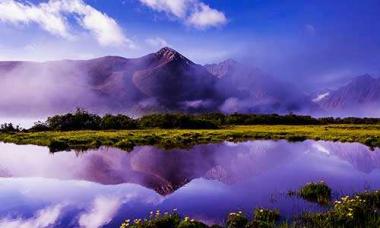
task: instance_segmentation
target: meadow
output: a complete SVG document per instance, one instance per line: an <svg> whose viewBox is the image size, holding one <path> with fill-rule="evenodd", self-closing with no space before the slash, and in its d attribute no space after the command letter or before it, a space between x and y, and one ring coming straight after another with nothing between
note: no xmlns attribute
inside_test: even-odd
<svg viewBox="0 0 380 228"><path fill-rule="evenodd" d="M52 152L72 149L83 150L105 146L116 147L127 151L132 150L134 146L153 145L164 148L187 148L199 144L217 143L225 141L237 142L262 139L269 140L279 140L283 139L292 142L296 141L313 140L317 140L347 142L356 142L364 144L372 148L380 147L380 125L376 124L365 125L361 124L328 124L326 125L244 125L224 126L218 129L160 129L156 128L150 129L128 130L92 130L58 131L22 132L6 132L0 133L0 141L7 143L22 144L29 144L43 146L48 146Z"/></svg>

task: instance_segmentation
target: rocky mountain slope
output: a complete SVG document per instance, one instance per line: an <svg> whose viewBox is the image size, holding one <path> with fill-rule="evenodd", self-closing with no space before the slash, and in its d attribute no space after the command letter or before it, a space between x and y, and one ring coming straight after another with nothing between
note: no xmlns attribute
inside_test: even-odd
<svg viewBox="0 0 380 228"><path fill-rule="evenodd" d="M362 116L371 115L376 115L376 113L379 109L380 101L380 78L375 78L367 74L360 76L354 78L348 83L334 90L327 90L321 93L314 98L314 102L319 104L323 109L327 110L332 113L340 113L346 115Z"/></svg>

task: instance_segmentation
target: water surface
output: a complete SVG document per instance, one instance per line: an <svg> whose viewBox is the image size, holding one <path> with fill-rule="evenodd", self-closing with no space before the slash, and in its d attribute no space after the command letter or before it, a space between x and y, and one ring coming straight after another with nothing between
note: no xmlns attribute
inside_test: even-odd
<svg viewBox="0 0 380 228"><path fill-rule="evenodd" d="M147 217L152 210L170 211L175 208L181 213L208 223L221 223L229 211L244 210L249 216L254 208L259 207L278 208L284 216L291 217L305 210L324 210L318 206L287 195L288 190L295 190L309 181L325 180L333 189L335 197L360 191L380 188L380 150L371 151L367 146L356 143L347 143L306 141L297 143L289 143L285 141L252 141L237 144L226 142L221 144L199 145L189 150L177 149L166 151L150 146L137 147L130 153L114 148L102 148L85 152L62 152L51 154L47 148L35 146L22 146L10 144L0 144L0 227L9 226L19 227L23 225L27 227L49 226L60 227L95 227L99 226L116 227L126 218Z"/></svg>

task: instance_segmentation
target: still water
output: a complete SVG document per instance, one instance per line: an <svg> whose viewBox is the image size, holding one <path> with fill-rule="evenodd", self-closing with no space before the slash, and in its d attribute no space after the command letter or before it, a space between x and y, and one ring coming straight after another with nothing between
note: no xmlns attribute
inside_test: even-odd
<svg viewBox="0 0 380 228"><path fill-rule="evenodd" d="M287 195L288 190L295 190L309 181L324 180L333 189L335 197L369 189L380 189L380 149L372 151L365 146L357 143L345 143L308 141L296 143L289 143L285 141L251 141L237 144L226 142L221 144L199 145L188 150L178 149L166 151L150 146L137 147L130 153L114 148L102 148L85 152L60 152L52 154L46 147L0 144L0 227L118 227L125 218L146 218L151 210L170 211L176 208L179 213L201 220L209 224L222 223L228 212L241 210L250 215L255 207L278 208L283 215L289 218L306 210L324 210L318 206Z"/></svg>

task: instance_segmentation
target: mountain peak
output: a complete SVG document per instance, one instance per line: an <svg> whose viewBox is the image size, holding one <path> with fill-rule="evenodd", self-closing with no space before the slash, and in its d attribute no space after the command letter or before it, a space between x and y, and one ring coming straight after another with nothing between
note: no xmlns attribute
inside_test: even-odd
<svg viewBox="0 0 380 228"><path fill-rule="evenodd" d="M238 62L232 59L228 59L216 64L209 64L205 65L206 69L212 74L218 77L219 78L221 78L228 74L232 72L236 69L239 64Z"/></svg>
<svg viewBox="0 0 380 228"><path fill-rule="evenodd" d="M361 76L354 77L353 82L357 82L355 83L362 82L370 82L377 79L375 79L375 78L368 74L363 74L365 75L359 75Z"/></svg>
<svg viewBox="0 0 380 228"><path fill-rule="evenodd" d="M169 47L165 47L161 48L158 52L155 53L158 55L172 54L173 55L179 54L177 51Z"/></svg>
<svg viewBox="0 0 380 228"><path fill-rule="evenodd" d="M190 60L185 57L175 50L171 48L167 47L164 47L154 54L157 56L157 57L166 61L180 60L184 60L187 63L192 63Z"/></svg>
<svg viewBox="0 0 380 228"><path fill-rule="evenodd" d="M233 66L238 64L239 63L235 60L231 58L227 59L219 63L220 64L228 65Z"/></svg>

